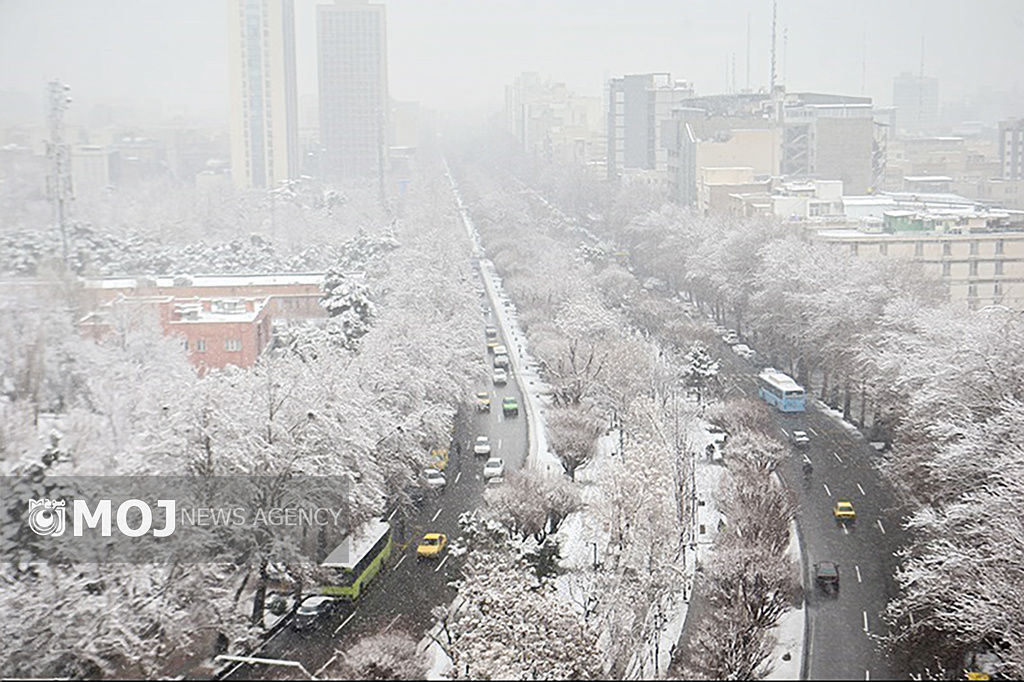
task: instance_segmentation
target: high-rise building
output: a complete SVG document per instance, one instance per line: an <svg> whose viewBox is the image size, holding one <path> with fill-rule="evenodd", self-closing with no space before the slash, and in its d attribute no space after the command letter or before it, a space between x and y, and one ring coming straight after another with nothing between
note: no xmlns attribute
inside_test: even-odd
<svg viewBox="0 0 1024 682"><path fill-rule="evenodd" d="M933 134L937 131L939 120L939 89L938 80L932 77L916 76L906 72L894 78L893 91L893 105L896 109L895 117L897 130L900 134L923 135Z"/></svg>
<svg viewBox="0 0 1024 682"><path fill-rule="evenodd" d="M334 5L317 5L319 103L320 113L321 173L327 178L341 180L375 177L382 173L387 145L388 105L386 31L385 6L362 0L336 0Z"/></svg>
<svg viewBox="0 0 1024 682"><path fill-rule="evenodd" d="M296 80L294 25L294 0L228 0L229 16L228 28L230 96L231 172L235 186L246 188L266 188L299 174L298 118Z"/></svg>
<svg viewBox="0 0 1024 682"><path fill-rule="evenodd" d="M999 154L1002 170L1002 178L1014 180L1024 179L1024 118L999 122Z"/></svg>
<svg viewBox="0 0 1024 682"><path fill-rule="evenodd" d="M669 73L646 73L613 78L609 83L607 119L607 172L609 179L618 178L625 170L654 171L666 175L668 168L668 152L661 142L661 124L671 120L673 110L679 107L684 100L694 96L693 85L685 81L673 81Z"/></svg>

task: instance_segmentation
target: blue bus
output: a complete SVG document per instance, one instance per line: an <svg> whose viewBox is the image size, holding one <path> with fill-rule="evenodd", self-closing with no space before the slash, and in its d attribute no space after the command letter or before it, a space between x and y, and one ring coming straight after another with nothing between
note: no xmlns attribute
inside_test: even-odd
<svg viewBox="0 0 1024 682"><path fill-rule="evenodd" d="M786 374L772 368L765 368L758 376L758 393L761 399L767 403L776 407L783 412L805 412L805 390Z"/></svg>

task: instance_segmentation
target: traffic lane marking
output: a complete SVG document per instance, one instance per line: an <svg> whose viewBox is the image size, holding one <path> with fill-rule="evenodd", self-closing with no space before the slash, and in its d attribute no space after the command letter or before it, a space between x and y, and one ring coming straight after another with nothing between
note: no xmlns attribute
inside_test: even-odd
<svg viewBox="0 0 1024 682"><path fill-rule="evenodd" d="M442 511L442 508L439 508L431 519L431 522L435 522L437 518L438 518Z"/></svg>
<svg viewBox="0 0 1024 682"><path fill-rule="evenodd" d="M397 570L399 567L405 560L408 556L407 554L403 554L399 561L394 565L393 570Z"/></svg>
<svg viewBox="0 0 1024 682"><path fill-rule="evenodd" d="M883 534L887 534L886 533L885 529L880 519L876 519L876 522L879 528Z"/></svg>
<svg viewBox="0 0 1024 682"><path fill-rule="evenodd" d="M862 583L862 578L861 573L859 567L859 565L855 565L855 571L858 583Z"/></svg>
<svg viewBox="0 0 1024 682"><path fill-rule="evenodd" d="M866 611L862 611L863 621L863 629L865 633L869 633L868 620L867 616Z"/></svg>
<svg viewBox="0 0 1024 682"><path fill-rule="evenodd" d="M858 489L863 496L866 496L866 493L862 486L858 483L856 485Z"/></svg>
<svg viewBox="0 0 1024 682"><path fill-rule="evenodd" d="M450 555L446 554L445 556L434 570L434 572L437 572L441 570L441 569L447 561Z"/></svg>
<svg viewBox="0 0 1024 682"><path fill-rule="evenodd" d="M335 635L350 622L357 612L355 609L334 631Z"/></svg>
<svg viewBox="0 0 1024 682"><path fill-rule="evenodd" d="M827 496L831 497L833 495L832 494L828 486L828 485L823 482L822 484L827 495Z"/></svg>
<svg viewBox="0 0 1024 682"><path fill-rule="evenodd" d="M833 455L839 463L843 463L843 461L837 452L832 452Z"/></svg>

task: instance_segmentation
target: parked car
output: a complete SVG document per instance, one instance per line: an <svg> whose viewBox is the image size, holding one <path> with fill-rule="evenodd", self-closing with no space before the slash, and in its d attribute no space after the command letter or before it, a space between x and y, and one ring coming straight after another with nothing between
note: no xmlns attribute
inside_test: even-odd
<svg viewBox="0 0 1024 682"><path fill-rule="evenodd" d="M810 442L810 438L807 433L801 430L796 430L792 432L791 440L794 446L800 449L804 449L808 447Z"/></svg>
<svg viewBox="0 0 1024 682"><path fill-rule="evenodd" d="M491 400L490 395L486 392L478 392L475 397L476 399L476 410L484 412L490 412Z"/></svg>
<svg viewBox="0 0 1024 682"><path fill-rule="evenodd" d="M503 476L504 474L505 467L503 459L495 457L491 457L486 463L484 467L483 474L485 480L495 477Z"/></svg>
<svg viewBox="0 0 1024 682"><path fill-rule="evenodd" d="M438 558L447 545L447 535L439 533L426 533L417 547L417 558Z"/></svg>
<svg viewBox="0 0 1024 682"><path fill-rule="evenodd" d="M739 343L739 336L735 330L727 330L722 336L722 340L729 345L734 345Z"/></svg>
<svg viewBox="0 0 1024 682"><path fill-rule="evenodd" d="M506 385L508 380L508 374L506 370L502 368L495 368L493 374L493 383L496 385Z"/></svg>
<svg viewBox="0 0 1024 682"><path fill-rule="evenodd" d="M732 346L733 352L737 355L744 358L749 359L753 358L756 353L750 347L745 344L739 344L739 343Z"/></svg>
<svg viewBox="0 0 1024 682"><path fill-rule="evenodd" d="M293 628L298 631L306 631L314 629L329 619L336 611L339 605L338 601L330 597L321 595L311 595L304 598L296 611L293 621Z"/></svg>
<svg viewBox="0 0 1024 682"><path fill-rule="evenodd" d="M431 490L439 490L444 488L446 484L446 479L442 472L434 468L428 468L423 471L424 479L424 486Z"/></svg>
<svg viewBox="0 0 1024 682"><path fill-rule="evenodd" d="M449 462L449 452L447 448L436 448L431 451L431 467L440 471L444 471L447 467Z"/></svg>
<svg viewBox="0 0 1024 682"><path fill-rule="evenodd" d="M508 396L503 398L502 405L503 412L505 416L518 416L519 409L517 399L514 397Z"/></svg>
<svg viewBox="0 0 1024 682"><path fill-rule="evenodd" d="M486 337L488 341L493 340L497 340L498 336L498 331L496 327L492 326L488 326L485 330Z"/></svg>
<svg viewBox="0 0 1024 682"><path fill-rule="evenodd" d="M502 344L498 344L494 349L494 355L507 355L508 351L506 346Z"/></svg>
<svg viewBox="0 0 1024 682"><path fill-rule="evenodd" d="M503 476L494 476L486 479L486 486L489 488L497 487L503 484L505 480Z"/></svg>
<svg viewBox="0 0 1024 682"><path fill-rule="evenodd" d="M713 329L715 334L719 336L723 336L729 329L721 325L716 325Z"/></svg>
<svg viewBox="0 0 1024 682"><path fill-rule="evenodd" d="M814 581L816 586L824 592L838 592L840 584L839 571L838 565L830 561L822 561L814 564Z"/></svg>
<svg viewBox="0 0 1024 682"><path fill-rule="evenodd" d="M489 455L491 452L491 445L488 436L482 435L478 436L474 444L474 453L478 455Z"/></svg>
<svg viewBox="0 0 1024 682"><path fill-rule="evenodd" d="M493 361L493 365L495 369L502 368L507 368L509 365L509 358L507 354L501 353L496 352Z"/></svg>

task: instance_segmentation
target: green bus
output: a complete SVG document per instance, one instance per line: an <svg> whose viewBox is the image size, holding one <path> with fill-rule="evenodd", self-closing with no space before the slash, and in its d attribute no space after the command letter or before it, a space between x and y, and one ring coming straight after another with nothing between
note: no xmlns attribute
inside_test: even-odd
<svg viewBox="0 0 1024 682"><path fill-rule="evenodd" d="M337 597L347 600L356 600L371 580L375 577L392 552L392 541L389 522L379 519L375 519L368 522L344 538L341 542L325 559L320 566L334 577L318 590L322 594Z"/></svg>

